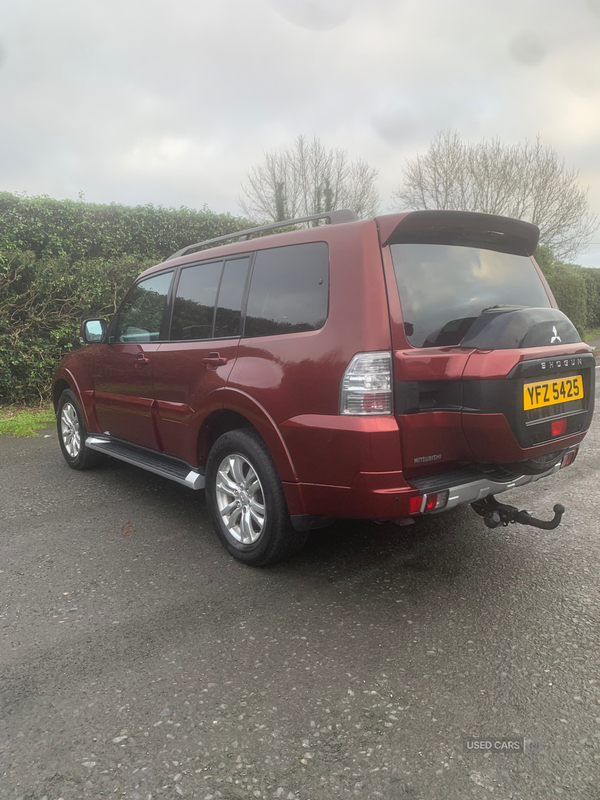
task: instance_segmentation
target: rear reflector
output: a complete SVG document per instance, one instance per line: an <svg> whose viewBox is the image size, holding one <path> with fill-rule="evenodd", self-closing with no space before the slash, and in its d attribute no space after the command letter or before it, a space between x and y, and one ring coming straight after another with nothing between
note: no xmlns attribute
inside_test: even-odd
<svg viewBox="0 0 600 800"><path fill-rule="evenodd" d="M417 495L410 498L410 509L409 513L411 514L420 513L423 499L421 495Z"/></svg>
<svg viewBox="0 0 600 800"><path fill-rule="evenodd" d="M567 418L561 418L563 419L558 419L551 422L551 433L552 437L559 436L566 434L568 422Z"/></svg>

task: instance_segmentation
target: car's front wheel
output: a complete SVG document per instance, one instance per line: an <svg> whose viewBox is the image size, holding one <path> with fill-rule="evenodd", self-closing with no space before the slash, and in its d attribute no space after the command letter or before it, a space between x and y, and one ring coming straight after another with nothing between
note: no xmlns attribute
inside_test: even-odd
<svg viewBox="0 0 600 800"><path fill-rule="evenodd" d="M101 458L100 454L87 448L85 444L87 433L79 406L74 394L71 390L66 390L61 393L57 408L57 427L60 446L66 462L71 468L79 470L89 469L97 464Z"/></svg>
<svg viewBox="0 0 600 800"><path fill-rule="evenodd" d="M215 442L209 454L206 467L206 488L207 500L218 536L228 552L241 562L254 566L263 566L280 561L298 551L306 540L308 534L297 532L292 526L281 482L269 452L261 438L252 429L240 429L225 433Z"/></svg>

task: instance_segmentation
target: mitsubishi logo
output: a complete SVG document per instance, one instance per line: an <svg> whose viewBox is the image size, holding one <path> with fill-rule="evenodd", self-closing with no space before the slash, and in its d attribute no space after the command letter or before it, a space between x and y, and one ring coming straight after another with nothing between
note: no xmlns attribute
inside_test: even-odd
<svg viewBox="0 0 600 800"><path fill-rule="evenodd" d="M552 335L550 344L561 343L563 342L558 334L556 326L552 326Z"/></svg>

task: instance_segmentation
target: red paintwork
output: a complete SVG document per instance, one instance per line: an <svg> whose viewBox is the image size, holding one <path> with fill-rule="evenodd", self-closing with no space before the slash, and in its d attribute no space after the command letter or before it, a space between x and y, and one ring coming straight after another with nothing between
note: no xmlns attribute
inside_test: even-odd
<svg viewBox="0 0 600 800"><path fill-rule="evenodd" d="M398 421L401 432L401 438L403 458L407 468L411 468L422 463L414 459L433 457L437 457L429 463L429 471L441 465L447 466L449 462L468 461L472 459L471 451L463 433L461 412L432 411L398 416Z"/></svg>
<svg viewBox="0 0 600 800"><path fill-rule="evenodd" d="M399 442L398 426L393 417L363 417L302 415L283 422L280 429L289 450L294 456L294 463L300 481L330 485L351 486L357 474L362 471L382 472L390 470L400 474L402 466Z"/></svg>
<svg viewBox="0 0 600 800"><path fill-rule="evenodd" d="M160 345L154 343L135 344L100 345L93 364L93 402L99 431L108 432L116 438L127 440L150 449L158 449L155 429L152 418L152 406L154 401L153 380L154 358Z"/></svg>
<svg viewBox="0 0 600 800"><path fill-rule="evenodd" d="M342 517L407 517L410 497L416 494L406 476L436 472L462 462L516 461L557 449L556 441L525 450L519 447L503 415L436 411L373 417L355 417L339 415L340 384L347 365L357 352L393 350L395 381L435 381L503 378L521 360L589 352L587 345L481 352L453 347L414 349L407 343L389 247L380 247L399 225L410 226L410 214L396 214L369 220L294 232L237 243L185 256L147 270L145 276L160 269L253 250L317 240L327 241L330 251L330 306L327 321L320 331L266 337L141 345L90 345L66 356L55 377L58 395L65 382L78 394L90 432L104 431L182 459L192 466L204 466L209 450L212 432L224 412L235 412L256 428L269 449L281 479L290 513ZM560 448L581 441L585 433L560 439ZM415 464L415 459L437 456L430 462ZM557 305L540 273L553 306ZM149 360L136 368L139 355Z"/></svg>
<svg viewBox="0 0 600 800"><path fill-rule="evenodd" d="M307 512L313 515L321 516L355 518L388 518L405 517L409 515L410 497L418 494L417 490L409 486L400 470L396 472L357 473L350 487L301 483L299 487Z"/></svg>
<svg viewBox="0 0 600 800"><path fill-rule="evenodd" d="M225 387L235 362L238 348L238 340L227 339L193 342L168 342L160 344L154 358L154 388L156 424L160 436L161 450L170 455L178 457L194 466L198 465L197 441L199 428L208 416L222 407L219 391ZM213 353L219 353L220 358L227 359L225 364L215 368L202 362Z"/></svg>

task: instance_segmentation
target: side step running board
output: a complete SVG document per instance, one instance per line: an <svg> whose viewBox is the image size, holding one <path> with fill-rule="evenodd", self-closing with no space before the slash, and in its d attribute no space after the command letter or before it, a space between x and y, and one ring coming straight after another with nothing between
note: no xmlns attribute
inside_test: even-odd
<svg viewBox="0 0 600 800"><path fill-rule="evenodd" d="M182 461L160 453L126 443L95 435L91 435L86 438L85 445L92 450L98 451L176 482L195 490L203 489L205 485L205 476Z"/></svg>

